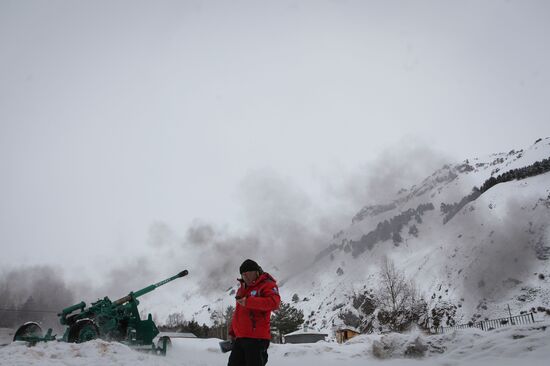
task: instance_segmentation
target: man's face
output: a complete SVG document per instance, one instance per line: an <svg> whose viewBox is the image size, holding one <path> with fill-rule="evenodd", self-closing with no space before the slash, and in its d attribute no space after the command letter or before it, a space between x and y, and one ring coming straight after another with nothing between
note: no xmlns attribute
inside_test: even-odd
<svg viewBox="0 0 550 366"><path fill-rule="evenodd" d="M249 285L258 278L258 272L256 271L249 271L247 272L243 272L242 274L242 278L247 286Z"/></svg>

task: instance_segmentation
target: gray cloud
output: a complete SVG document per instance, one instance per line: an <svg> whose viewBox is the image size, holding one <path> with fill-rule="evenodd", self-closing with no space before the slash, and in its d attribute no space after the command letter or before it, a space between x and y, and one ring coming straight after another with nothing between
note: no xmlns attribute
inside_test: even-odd
<svg viewBox="0 0 550 366"><path fill-rule="evenodd" d="M480 299L485 298L501 298L510 290L527 276L532 275L531 271L537 261L535 249L535 242L538 237L529 230L529 220L525 210L531 210L523 206L519 200L513 199L506 202L505 215L501 220L487 220L486 223L492 223L491 230L488 237L475 238L480 242L479 252L467 271L468 277L465 281L465 292L471 296L476 296ZM479 222L472 220L464 220L463 224L465 232L475 232L479 226ZM544 229L548 227L546 223Z"/></svg>
<svg viewBox="0 0 550 366"><path fill-rule="evenodd" d="M175 239L175 234L172 230L166 223L160 222L154 222L149 229L149 233L147 243L153 248L161 248L171 244L170 243Z"/></svg>
<svg viewBox="0 0 550 366"><path fill-rule="evenodd" d="M58 326L56 313L62 309L73 304L75 300L75 294L74 287L67 284L61 271L50 266L28 266L1 272L0 277L0 326L18 326L28 321L39 321L46 327Z"/></svg>
<svg viewBox="0 0 550 366"><path fill-rule="evenodd" d="M103 278L102 285L93 291L96 296L92 296L87 298L94 300L108 295L112 300L125 296L132 291L136 291L158 281L162 280L162 278L157 279L158 273L158 268L154 265L155 261L154 258L144 256L125 258L122 265L113 266L109 269L98 274Z"/></svg>
<svg viewBox="0 0 550 366"><path fill-rule="evenodd" d="M243 178L239 187L239 203L243 213L244 230L232 231L224 226L196 219L181 238L172 237L170 246L161 254L164 267L168 266L176 271L179 264L187 263L194 269L193 278L198 282L203 293L223 290L234 284L240 263L247 258L254 258L268 271L275 271L282 279L302 270L311 264L318 253L329 245L333 234L350 224L352 216L367 202L392 199L399 188L409 186L420 181L442 164L443 156L417 141L408 141L387 149L376 158L370 161L365 169L358 173L349 174L338 171L332 175L314 176L314 191L308 190L297 182L270 169L252 170ZM165 231L172 232L166 225L157 223L149 233L157 237L160 226Z"/></svg>
<svg viewBox="0 0 550 366"><path fill-rule="evenodd" d="M195 222L195 224L188 228L186 236L186 241L193 244L201 245L206 244L210 242L214 239L215 233L214 228L210 225L200 222Z"/></svg>
<svg viewBox="0 0 550 366"><path fill-rule="evenodd" d="M394 200L398 192L402 189L410 189L413 185L417 185L436 170L456 159L447 154L432 148L428 143L419 139L407 138L386 147L373 159L363 165L361 169L351 174L344 186L346 190L341 192L342 198L346 200L353 199L355 204L383 204Z"/></svg>

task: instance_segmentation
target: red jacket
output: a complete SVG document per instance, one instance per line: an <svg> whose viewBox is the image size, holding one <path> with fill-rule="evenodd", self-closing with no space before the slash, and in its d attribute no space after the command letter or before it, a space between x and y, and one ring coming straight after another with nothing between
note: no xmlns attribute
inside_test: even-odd
<svg viewBox="0 0 550 366"><path fill-rule="evenodd" d="M245 306L241 306L238 302L236 305L229 334L237 338L246 338L271 339L270 324L271 311L279 309L280 299L278 288L275 280L267 273L264 273L247 288L243 280L239 280L241 284L236 296L238 298L246 297Z"/></svg>

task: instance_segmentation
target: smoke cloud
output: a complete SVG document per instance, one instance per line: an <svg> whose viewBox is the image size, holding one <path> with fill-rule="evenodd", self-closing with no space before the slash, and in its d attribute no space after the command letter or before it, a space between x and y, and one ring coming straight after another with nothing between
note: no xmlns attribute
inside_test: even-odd
<svg viewBox="0 0 550 366"><path fill-rule="evenodd" d="M160 220L151 224L147 239L149 253L123 258L118 258L111 263L104 263L96 273L103 283L94 287L77 286L78 297L88 301L107 296L114 299L172 275L184 269L189 269L193 282L204 296L223 291L235 284L235 279L239 276L238 267L247 258L253 258L267 271L273 274L278 280L282 280L308 267L318 253L330 244L333 234L351 224L351 219L365 204L382 203L394 198L398 190L417 183L443 164L444 157L421 143L413 141L401 141L393 147L387 149L358 170L350 171L343 169L315 173L309 185L301 184L270 169L260 169L249 172L242 180L237 192L244 225L238 230L229 228L223 223L214 223L196 219L184 232L179 232ZM62 301L64 306L71 301Z"/></svg>
<svg viewBox="0 0 550 366"><path fill-rule="evenodd" d="M248 257L256 260L268 271L282 280L308 267L318 253L329 245L334 233L350 225L352 216L367 203L378 203L394 198L399 188L408 187L419 182L443 164L444 157L422 144L411 141L405 141L385 151L362 168L360 172L347 173L342 170L330 174L316 175L316 186L308 188L269 169L250 171L242 181L238 193L246 229L234 233L226 227L198 220L191 225L181 239L171 240L172 249L166 251L166 263L190 263L198 269L194 275L203 294L224 290L235 283L240 263ZM157 229L151 232L159 233Z"/></svg>
<svg viewBox="0 0 550 366"><path fill-rule="evenodd" d="M74 292L63 278L61 271L49 266L31 266L33 267L22 268L5 271L0 274L0 326L9 327L17 326L29 321L41 322L46 327L51 327L57 325L57 318L56 313L62 309L73 304L75 300Z"/></svg>
<svg viewBox="0 0 550 366"><path fill-rule="evenodd" d="M400 144L386 149L374 160L367 165L362 174L364 174L364 179L351 179L349 184L352 192L364 192L357 197L363 202L371 204L378 204L385 203L394 199L398 192L402 189L410 189L412 186L417 185L436 170L449 163L455 161L455 159L432 149L426 144L410 140L403 140ZM357 186L363 182L365 187Z"/></svg>
<svg viewBox="0 0 550 366"><path fill-rule="evenodd" d="M494 220L488 238L477 238L481 244L480 250L468 271L469 276L465 281L465 292L470 295L476 296L480 299L485 298L500 298L529 275L537 260L535 249L536 233L540 230L531 231L527 216L524 211L528 208L522 206L520 202L515 199L511 199L506 203L505 216L500 220ZM475 230L479 223L470 221L464 223L464 230ZM542 229L547 229L547 223Z"/></svg>

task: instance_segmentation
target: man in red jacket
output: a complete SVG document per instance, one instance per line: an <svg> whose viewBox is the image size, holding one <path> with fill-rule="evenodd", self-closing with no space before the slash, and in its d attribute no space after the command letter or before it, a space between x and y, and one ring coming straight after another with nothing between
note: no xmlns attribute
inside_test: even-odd
<svg viewBox="0 0 550 366"><path fill-rule="evenodd" d="M280 297L276 282L271 275L263 272L261 268L254 260L246 259L239 268L242 279L239 279L241 285L236 295L236 306L230 328L229 335L233 343L233 348L228 361L228 366L263 366L267 363L268 357L267 350L271 339L270 324L271 311L279 309Z"/></svg>

